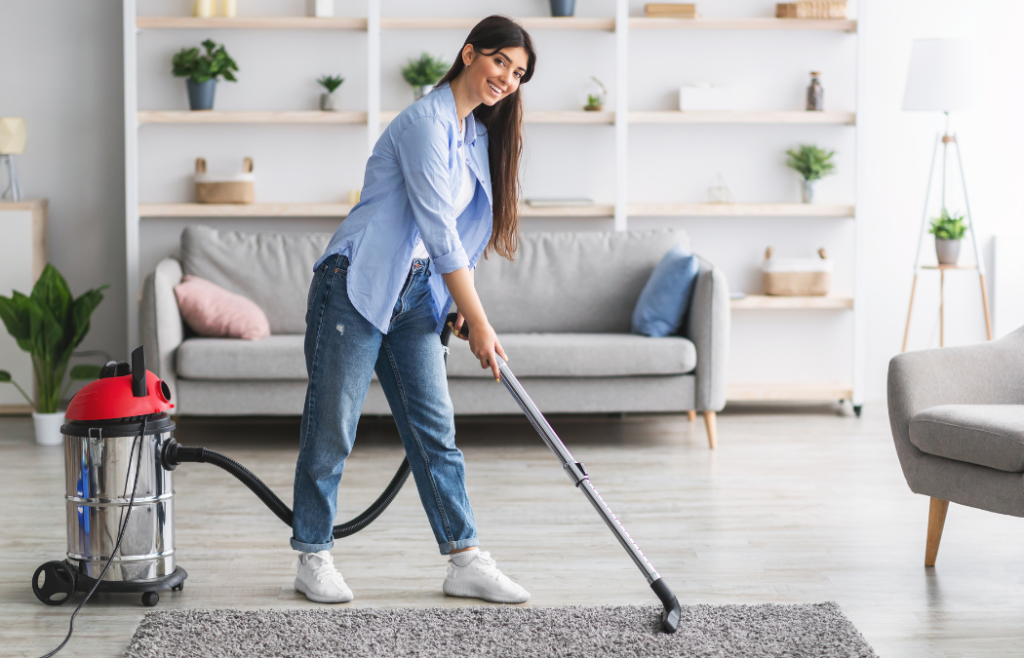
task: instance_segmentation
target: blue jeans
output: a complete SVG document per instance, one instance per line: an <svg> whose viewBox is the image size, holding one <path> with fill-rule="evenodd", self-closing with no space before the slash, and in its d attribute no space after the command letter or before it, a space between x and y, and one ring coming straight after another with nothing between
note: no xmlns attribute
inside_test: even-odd
<svg viewBox="0 0 1024 658"><path fill-rule="evenodd" d="M354 444L357 425L374 369L392 410L424 508L442 554L478 544L475 522L465 486L463 453L455 446L454 418L440 341L435 329L427 259L414 259L407 280L392 313L388 334L382 334L353 307L347 294L347 256L331 256L315 272L308 296L304 350L309 381L303 410L300 450L295 474L292 548L308 553L332 548L338 486L346 459Z"/></svg>

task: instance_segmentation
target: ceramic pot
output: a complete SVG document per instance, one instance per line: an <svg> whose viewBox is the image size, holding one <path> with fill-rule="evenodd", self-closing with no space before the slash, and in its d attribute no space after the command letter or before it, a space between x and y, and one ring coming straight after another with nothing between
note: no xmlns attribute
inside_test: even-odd
<svg viewBox="0 0 1024 658"><path fill-rule="evenodd" d="M961 240L945 239L935 238L935 245L937 258L940 265L956 265L960 250Z"/></svg>
<svg viewBox="0 0 1024 658"><path fill-rule="evenodd" d="M64 413L60 412L56 413L39 413L33 412L32 415L35 432L36 443L40 445L49 446L63 445L63 436L61 432L61 427L65 421Z"/></svg>
<svg viewBox="0 0 1024 658"><path fill-rule="evenodd" d="M195 83L190 77L186 81L189 99L190 110L212 110L214 102L214 98L216 86L216 79L214 78L202 83Z"/></svg>
<svg viewBox="0 0 1024 658"><path fill-rule="evenodd" d="M419 100L432 91L435 86L431 84L429 85L424 85L413 87L414 94L415 100Z"/></svg>
<svg viewBox="0 0 1024 658"><path fill-rule="evenodd" d="M553 17L570 17L574 15L575 0L550 0L551 12Z"/></svg>
<svg viewBox="0 0 1024 658"><path fill-rule="evenodd" d="M335 100L332 93L321 93L319 106L321 111L336 111Z"/></svg>
<svg viewBox="0 0 1024 658"><path fill-rule="evenodd" d="M814 202L817 180L801 180L801 189L802 203L809 204Z"/></svg>

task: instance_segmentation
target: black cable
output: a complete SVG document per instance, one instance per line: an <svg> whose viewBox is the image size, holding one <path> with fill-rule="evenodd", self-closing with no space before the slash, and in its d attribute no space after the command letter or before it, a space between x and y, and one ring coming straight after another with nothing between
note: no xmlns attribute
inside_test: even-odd
<svg viewBox="0 0 1024 658"><path fill-rule="evenodd" d="M112 561L119 549L129 521L135 498L141 465L142 451L142 442L145 436L146 424L146 419L142 418L142 428L138 437L134 442L128 460L130 470L132 457L138 445L138 455L136 461L136 472L128 507L124 517L123 525L119 522L118 534L116 544L103 569L90 590L82 601L73 612L69 621L69 630L64 640L57 648L40 658L51 658L65 647L73 634L73 626L75 618L85 604L95 592L99 586Z"/></svg>

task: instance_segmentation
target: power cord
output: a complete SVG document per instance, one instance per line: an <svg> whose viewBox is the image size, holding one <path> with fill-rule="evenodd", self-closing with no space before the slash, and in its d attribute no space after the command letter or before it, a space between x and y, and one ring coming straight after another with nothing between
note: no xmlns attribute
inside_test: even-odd
<svg viewBox="0 0 1024 658"><path fill-rule="evenodd" d="M142 448L141 444L146 432L147 419L143 417L141 430L139 435L133 442L128 461L130 470L131 461L137 450L136 465L136 472L128 507L122 523L119 519L117 540L115 546L95 583L82 601L73 612L69 621L69 631L61 644L55 649L40 658L51 658L65 647L73 634L73 626L75 618L85 604L96 591L111 563L120 548L121 543L128 524L134 503L141 466ZM127 478L126 476L125 493L127 492Z"/></svg>

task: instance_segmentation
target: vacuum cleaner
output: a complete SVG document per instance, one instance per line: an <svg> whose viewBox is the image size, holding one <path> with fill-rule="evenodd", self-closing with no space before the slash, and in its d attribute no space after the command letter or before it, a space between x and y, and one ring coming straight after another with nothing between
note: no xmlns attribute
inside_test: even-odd
<svg viewBox="0 0 1024 658"><path fill-rule="evenodd" d="M268 486L241 464L209 448L181 446L173 437L175 426L167 412L174 408L168 385L146 369L144 347L132 352L132 364L109 362L104 366L99 379L83 387L71 400L62 431L64 435L67 535L67 558L42 564L32 577L34 595L47 605L62 605L76 592L87 592L71 620L94 592L141 593L144 606L156 606L161 591L183 589L187 574L175 561L173 507L174 501L173 470L185 462L208 463L224 469L246 486L284 523L292 525L292 511ZM676 597L596 491L583 464L575 460L504 361L497 354L501 380L547 446L555 454L573 485L584 494L642 573L663 605L662 627L667 633L677 630L681 609ZM380 497L362 514L333 528L334 538L349 536L373 522L395 498L411 472L406 458ZM456 314L449 315L441 337L446 359ZM461 336L468 336L469 327L463 326Z"/></svg>

